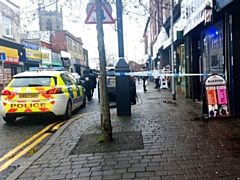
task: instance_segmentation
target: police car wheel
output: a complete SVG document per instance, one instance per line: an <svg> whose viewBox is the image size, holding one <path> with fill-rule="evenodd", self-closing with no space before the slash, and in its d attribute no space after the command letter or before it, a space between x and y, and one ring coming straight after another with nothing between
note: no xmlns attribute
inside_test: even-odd
<svg viewBox="0 0 240 180"><path fill-rule="evenodd" d="M84 94L83 100L83 104L79 107L81 108L85 108L86 106L86 96Z"/></svg>
<svg viewBox="0 0 240 180"><path fill-rule="evenodd" d="M70 119L71 118L72 110L72 106L70 101L68 101L65 113L64 118L65 119Z"/></svg>
<svg viewBox="0 0 240 180"><path fill-rule="evenodd" d="M3 117L4 121L6 121L8 123L14 123L16 119L16 117Z"/></svg>

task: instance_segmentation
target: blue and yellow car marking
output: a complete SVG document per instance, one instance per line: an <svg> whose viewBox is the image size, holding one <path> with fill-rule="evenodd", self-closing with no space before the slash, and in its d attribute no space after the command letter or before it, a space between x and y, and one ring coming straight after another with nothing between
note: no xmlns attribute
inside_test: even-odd
<svg viewBox="0 0 240 180"><path fill-rule="evenodd" d="M74 97L72 90L72 87L70 86L67 87L68 91L68 92L71 98L75 98Z"/></svg>

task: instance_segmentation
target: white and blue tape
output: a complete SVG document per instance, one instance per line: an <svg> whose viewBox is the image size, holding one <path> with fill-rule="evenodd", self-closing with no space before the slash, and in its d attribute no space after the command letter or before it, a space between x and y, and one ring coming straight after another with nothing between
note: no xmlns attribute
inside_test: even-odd
<svg viewBox="0 0 240 180"><path fill-rule="evenodd" d="M161 76L159 77L168 76L180 77L187 76L209 76L213 74L209 74L193 73L179 73L181 74L173 73L159 73L148 71L142 71L140 72L115 72L115 75L118 76ZM223 74L222 74L223 76L225 75Z"/></svg>

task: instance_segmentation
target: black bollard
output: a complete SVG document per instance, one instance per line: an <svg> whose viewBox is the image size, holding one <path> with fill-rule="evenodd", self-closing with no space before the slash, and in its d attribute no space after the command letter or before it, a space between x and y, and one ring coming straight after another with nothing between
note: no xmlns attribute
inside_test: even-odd
<svg viewBox="0 0 240 180"><path fill-rule="evenodd" d="M128 76L116 76L116 96L117 112L117 116L131 116L131 107L130 88L130 77ZM121 59L120 59L115 67L115 71L116 73L121 72L130 72L129 67L129 66L123 58Z"/></svg>

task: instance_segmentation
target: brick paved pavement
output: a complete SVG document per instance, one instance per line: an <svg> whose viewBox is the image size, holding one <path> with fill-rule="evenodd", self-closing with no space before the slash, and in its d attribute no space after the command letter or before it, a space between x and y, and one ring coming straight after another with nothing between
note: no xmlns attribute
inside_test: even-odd
<svg viewBox="0 0 240 180"><path fill-rule="evenodd" d="M203 121L199 118L201 115L201 104L185 98L180 94L177 94L176 104L171 102L167 103L165 101L171 99L171 92L166 90L160 92L153 89L153 84L149 82L147 93L143 93L141 84L137 84L139 93L140 104L132 106L132 117L118 117L116 114L116 109L111 109L111 119L114 132L125 131L141 131L143 139L144 149L102 153L74 155L69 155L83 133L99 133L100 131L95 127L100 125L100 116L99 112L93 112L87 115L77 118L61 127L53 136L46 146L45 146L27 162L7 178L10 180L44 180L48 179L67 180L73 179L86 180L129 179L145 180L186 179L230 179L228 180L240 179L240 124L239 120L231 119L211 119L207 121Z"/></svg>

